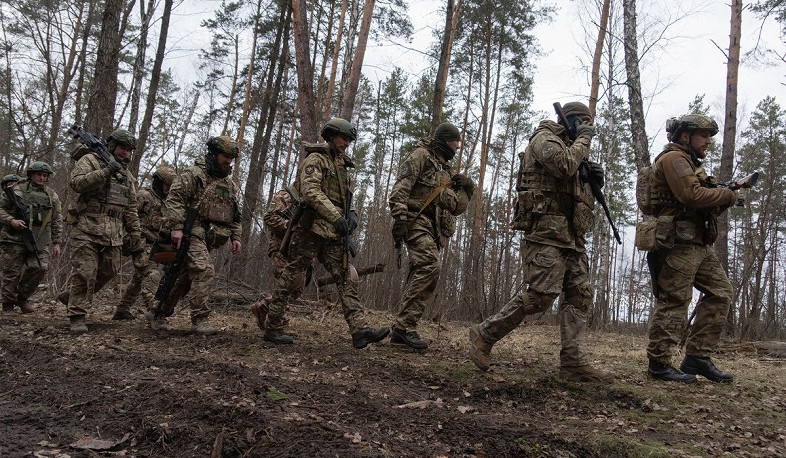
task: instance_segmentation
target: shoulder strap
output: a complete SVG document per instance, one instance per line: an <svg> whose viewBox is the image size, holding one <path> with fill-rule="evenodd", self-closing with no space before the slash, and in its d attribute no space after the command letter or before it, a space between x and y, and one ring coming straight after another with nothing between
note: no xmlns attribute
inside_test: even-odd
<svg viewBox="0 0 786 458"><path fill-rule="evenodd" d="M421 207L415 216L412 221L409 222L410 229L414 224L417 219L422 213L436 198L441 192L453 183L449 181L441 185L436 188L432 192ZM453 173L452 168L448 166L448 170L452 177Z"/></svg>

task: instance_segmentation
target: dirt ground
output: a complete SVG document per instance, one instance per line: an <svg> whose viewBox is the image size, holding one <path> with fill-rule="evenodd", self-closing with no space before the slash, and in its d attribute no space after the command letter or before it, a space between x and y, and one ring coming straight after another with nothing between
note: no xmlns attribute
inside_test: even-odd
<svg viewBox="0 0 786 458"><path fill-rule="evenodd" d="M431 342L428 351L416 352L386 341L363 350L354 350L339 310L317 303L295 306L289 315L296 345L274 346L263 342L246 306L216 305L213 320L223 331L212 338L190 334L187 310L172 318L176 331L152 333L141 316L132 322L111 322L111 297L89 317L89 334L70 336L63 306L52 301L39 301L34 314L4 313L0 319L0 457L75 457L116 456L165 457L530 457L687 456L786 457L786 394L783 361L763 356L738 345L716 357L719 366L736 374L735 383L721 386L704 380L688 387L656 382L645 378L644 337L598 332L591 334L591 349L597 365L615 373L618 380L608 385L567 383L557 379L558 329L550 324L526 324L494 347L490 372L478 372L467 357L467 323L423 323L420 334ZM372 311L371 321L381 326L392 321L389 315Z"/></svg>

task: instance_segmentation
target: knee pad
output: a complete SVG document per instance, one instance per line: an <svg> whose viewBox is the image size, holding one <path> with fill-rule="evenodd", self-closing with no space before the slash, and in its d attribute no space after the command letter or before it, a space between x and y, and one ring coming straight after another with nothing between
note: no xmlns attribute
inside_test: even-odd
<svg viewBox="0 0 786 458"><path fill-rule="evenodd" d="M576 286L565 291L565 302L571 305L581 312L587 312L592 302L594 295L594 288L587 282Z"/></svg>

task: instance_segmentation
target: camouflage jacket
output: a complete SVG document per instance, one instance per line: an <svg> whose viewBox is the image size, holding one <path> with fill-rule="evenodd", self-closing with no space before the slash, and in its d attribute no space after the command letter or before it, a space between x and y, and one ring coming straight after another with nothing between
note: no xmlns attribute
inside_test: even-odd
<svg viewBox="0 0 786 458"><path fill-rule="evenodd" d="M126 169L123 181L115 179L110 168L90 153L79 158L70 174L69 185L78 195L77 204L68 211L74 225L70 237L76 240L85 240L107 246L121 246L125 233L140 235L141 229L137 211L136 184L133 175Z"/></svg>
<svg viewBox="0 0 786 458"><path fill-rule="evenodd" d="M410 232L426 232L436 236L436 229L442 226L455 226L455 216L462 214L467 209L468 197L464 189L454 190L451 186L452 171L442 155L432 148L432 137L420 139L414 151L410 152L400 166L398 175L389 199L391 215L394 219L405 219L409 222ZM423 207L431 196L439 189L439 192L427 206ZM453 233L447 234L441 230L442 235L448 236Z"/></svg>
<svg viewBox="0 0 786 458"><path fill-rule="evenodd" d="M173 182L163 206L163 226L167 231L182 230L186 219L186 207L196 208L198 212L192 235L205 241L206 233L211 227L229 240L240 240L241 234L240 214L236 196L237 188L231 177L219 178L212 177L207 173L205 162L198 159L195 164L178 175Z"/></svg>
<svg viewBox="0 0 786 458"><path fill-rule="evenodd" d="M288 225L293 213L293 197L291 192L285 188L277 192L272 198L264 215L263 219L265 227L268 231L268 256L272 256L274 252L279 251Z"/></svg>
<svg viewBox="0 0 786 458"><path fill-rule="evenodd" d="M530 139L528 146L520 156L521 160L517 183L518 197L526 202L526 211L530 218L529 228L525 230L524 239L542 244L583 251L586 243L585 234L590 229L593 219L594 199L589 185L581 181L578 171L583 159L589 157L590 140L584 137L571 141L568 137L564 127L550 120L544 120L539 125Z"/></svg>
<svg viewBox="0 0 786 458"><path fill-rule="evenodd" d="M708 238L704 235L706 228L716 229L716 217L736 202L736 194L728 188L719 188L708 182L708 178L702 167L696 164L684 146L674 143L669 143L653 162L652 189L673 197L671 206L664 198L664 203L655 207L655 217L673 216L679 231L694 243L713 243L717 232Z"/></svg>
<svg viewBox="0 0 786 458"><path fill-rule="evenodd" d="M309 230L310 232L323 238L336 240L340 238L334 229L333 224L337 219L345 216L345 197L341 194L351 187L347 168L354 168L354 164L347 155L343 154L337 157L329 149L327 144L307 145L308 154L301 163L299 192L303 203L307 205L311 211L315 212L314 221Z"/></svg>
<svg viewBox="0 0 786 458"><path fill-rule="evenodd" d="M62 220L61 203L57 194L48 186L39 187L31 181L23 180L12 187L18 203L25 209L25 218L36 239L37 250L42 251L48 248L49 243L56 244L62 244ZM0 241L18 244L27 244L21 231L11 230L11 220L16 218L16 208L4 191L0 197Z"/></svg>
<svg viewBox="0 0 786 458"><path fill-rule="evenodd" d="M157 241L162 227L162 212L164 199L156 194L154 190L150 188L141 188L137 194L137 207L142 233L148 243L153 243Z"/></svg>

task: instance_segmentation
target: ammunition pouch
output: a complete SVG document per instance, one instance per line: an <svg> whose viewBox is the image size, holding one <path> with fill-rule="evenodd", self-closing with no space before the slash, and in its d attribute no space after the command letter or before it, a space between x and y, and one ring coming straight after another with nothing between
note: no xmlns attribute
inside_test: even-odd
<svg viewBox="0 0 786 458"><path fill-rule="evenodd" d="M593 206L581 200L577 200L574 205L574 211L573 224L576 235L581 236L589 232L592 227L594 217Z"/></svg>
<svg viewBox="0 0 786 458"><path fill-rule="evenodd" d="M656 251L659 247L656 235L657 221L653 219L651 220L639 222L636 227L635 240L635 247L641 251Z"/></svg>
<svg viewBox="0 0 786 458"><path fill-rule="evenodd" d="M439 210L441 214L439 220L438 230L441 236L448 238L452 237L456 230L456 217L451 214L445 210Z"/></svg>
<svg viewBox="0 0 786 458"><path fill-rule="evenodd" d="M513 230L531 231L533 224L533 213L534 199L532 191L519 191L514 199L513 210L514 212L511 224Z"/></svg>
<svg viewBox="0 0 786 458"><path fill-rule="evenodd" d="M219 248L224 245L229 241L231 235L231 231L228 227L209 223L205 229L205 235L204 239L205 243L209 249L214 249Z"/></svg>

